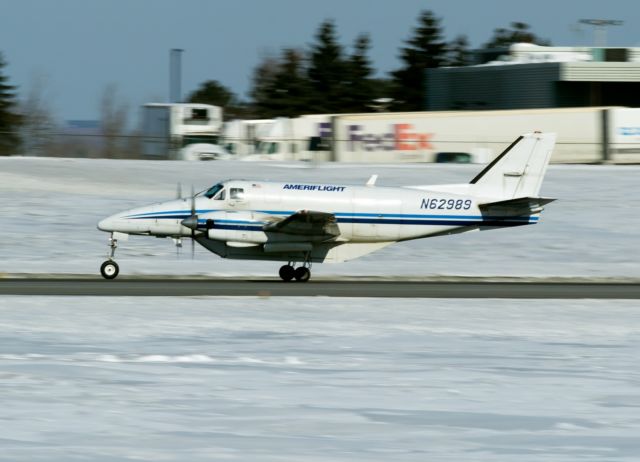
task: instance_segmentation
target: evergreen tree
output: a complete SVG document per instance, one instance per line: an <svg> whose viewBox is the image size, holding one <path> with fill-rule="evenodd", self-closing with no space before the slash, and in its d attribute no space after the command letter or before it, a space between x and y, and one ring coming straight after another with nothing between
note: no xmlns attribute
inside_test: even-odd
<svg viewBox="0 0 640 462"><path fill-rule="evenodd" d="M21 117L15 111L16 105L14 92L15 87L8 84L8 77L5 76L1 70L7 65L0 52L0 155L10 155L18 152L20 144L20 138L18 134L18 130L21 124Z"/></svg>
<svg viewBox="0 0 640 462"><path fill-rule="evenodd" d="M256 69L252 94L254 98L254 109L258 117L264 118L285 117L294 117L309 112L308 106L309 96L309 83L307 78L304 52L294 49L283 49L280 57L276 60L269 58Z"/></svg>
<svg viewBox="0 0 640 462"><path fill-rule="evenodd" d="M354 45L354 50L346 65L345 98L342 108L342 112L368 112L372 110L371 106L372 102L376 97L374 93L374 83L372 79L373 70L367 54L370 47L370 40L368 35L362 34L356 38Z"/></svg>
<svg viewBox="0 0 640 462"><path fill-rule="evenodd" d="M254 68L252 80L252 87L250 94L252 100L251 105L254 118L271 118L275 116L272 113L272 105L271 100L272 92L275 87L275 80L280 68L280 63L279 58L269 55L262 58L261 62Z"/></svg>
<svg viewBox="0 0 640 462"><path fill-rule="evenodd" d="M546 46L550 46L550 41L538 37L530 30L530 26L528 24L521 22L511 22L511 29L499 28L495 29L493 35L488 42L484 44L484 48L506 48L512 44L517 43L529 43Z"/></svg>
<svg viewBox="0 0 640 462"><path fill-rule="evenodd" d="M213 105L225 108L234 102L235 98L234 94L227 88L215 80L208 80L200 84L200 86L188 96L187 101L191 103L196 103Z"/></svg>
<svg viewBox="0 0 640 462"><path fill-rule="evenodd" d="M344 59L342 46L337 41L334 23L327 19L320 26L316 36L317 43L312 45L308 75L311 90L309 112L316 113L333 113L340 112L346 94L345 85L347 65Z"/></svg>
<svg viewBox="0 0 640 462"><path fill-rule="evenodd" d="M463 35L458 35L449 45L447 64L449 66L455 67L462 66L467 66L471 64L471 51L470 53L467 37Z"/></svg>
<svg viewBox="0 0 640 462"><path fill-rule="evenodd" d="M394 84L394 110L417 111L425 109L426 85L426 69L439 67L446 63L447 45L444 40L440 20L429 10L421 12L418 26L415 30L413 37L406 42L407 46L401 49L401 59L404 63L404 67L392 73Z"/></svg>
<svg viewBox="0 0 640 462"><path fill-rule="evenodd" d="M209 80L200 84L200 86L188 96L187 101L193 103L207 104L221 107L223 110L223 117L227 120L241 117L246 113L246 109L243 103L239 101L234 93L216 80Z"/></svg>
<svg viewBox="0 0 640 462"><path fill-rule="evenodd" d="M272 107L277 116L292 117L296 117L302 114L309 112L309 82L306 75L304 52L293 49L283 49L279 70L276 74L273 84L272 99Z"/></svg>

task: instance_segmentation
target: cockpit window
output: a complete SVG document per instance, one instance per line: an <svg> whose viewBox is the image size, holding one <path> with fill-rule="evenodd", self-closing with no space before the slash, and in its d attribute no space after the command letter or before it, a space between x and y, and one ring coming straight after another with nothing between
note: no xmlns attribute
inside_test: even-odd
<svg viewBox="0 0 640 462"><path fill-rule="evenodd" d="M221 184L216 184L207 190L204 195L208 198L210 199L212 198L222 190L224 186ZM222 200L224 197L223 195Z"/></svg>

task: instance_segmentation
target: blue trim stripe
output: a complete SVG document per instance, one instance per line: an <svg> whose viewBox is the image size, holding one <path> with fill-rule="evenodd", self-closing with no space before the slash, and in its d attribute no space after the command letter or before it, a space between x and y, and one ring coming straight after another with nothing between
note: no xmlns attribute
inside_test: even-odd
<svg viewBox="0 0 640 462"><path fill-rule="evenodd" d="M529 224L529 221L525 216L523 220L518 217L504 219L488 217L484 219L470 220L436 220L432 219L420 220L403 220L405 219L396 220L357 218L340 219L337 223L371 224L386 224L409 225L421 225L444 226L474 226L478 225L489 226L499 226L515 224Z"/></svg>
<svg viewBox="0 0 640 462"><path fill-rule="evenodd" d="M493 216L471 215L399 214L356 213L340 212L335 214L338 223L364 224L400 225L454 226L458 227L471 226L487 226L504 227L517 226L538 223L539 217L535 216ZM256 220L252 221L248 220L215 219L213 228L218 229L252 231L262 231L263 225L267 222ZM126 218L132 219L184 219L192 215L190 210L148 212L131 215ZM257 212L273 215L288 216L296 212L288 211L272 211L262 210ZM196 210L196 214L205 214L219 210ZM198 219L198 227L205 227L207 219Z"/></svg>
<svg viewBox="0 0 640 462"><path fill-rule="evenodd" d="M459 220L485 220L488 218L500 220L505 219L514 220L537 221L540 217L532 216L491 216L491 217L480 215L449 215L427 214L400 214L378 213L363 213L337 212L333 214L338 218L339 222L346 218L357 219L354 217L370 217L379 220L391 218L400 218L403 224L407 224L407 219L431 219L442 220L446 219ZM191 215L191 210L181 210L177 211L149 212L131 215L126 218L136 219L143 218L185 218ZM278 211L260 210L256 212L272 215L281 215L288 216L297 212L291 211ZM264 223L261 221L223 220L216 220L217 222L250 223ZM218 211L225 211L214 209L203 209L201 210L196 210L196 214L205 214Z"/></svg>
<svg viewBox="0 0 640 462"><path fill-rule="evenodd" d="M484 226L507 227L526 225L536 223L522 220L497 220L493 219L468 221L470 220L384 220L362 219L347 219L337 221L340 223L350 223L365 224L367 223L385 225L390 225L394 224L401 225L418 225L441 226ZM263 231L262 225L258 225L236 224L231 222L221 223L214 221L213 228L216 229L235 230L256 231ZM205 228L205 221L199 221L199 227Z"/></svg>
<svg viewBox="0 0 640 462"><path fill-rule="evenodd" d="M135 214L127 216L126 218L164 218L159 215L175 215L175 217L180 217L182 216L187 217L191 215L191 209L185 210L162 211L158 212L148 212ZM216 209L197 209L194 211L198 214L204 214L214 212L219 210ZM169 217L165 216L165 218L174 218L173 216Z"/></svg>

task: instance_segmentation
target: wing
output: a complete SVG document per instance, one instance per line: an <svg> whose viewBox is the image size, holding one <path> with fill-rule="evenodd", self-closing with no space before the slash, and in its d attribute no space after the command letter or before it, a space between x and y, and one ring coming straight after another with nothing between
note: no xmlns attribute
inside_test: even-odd
<svg viewBox="0 0 640 462"><path fill-rule="evenodd" d="M265 232L271 232L287 234L330 238L338 236L340 232L336 222L336 216L330 213L314 211L303 210L294 213L281 220L268 223L262 227Z"/></svg>

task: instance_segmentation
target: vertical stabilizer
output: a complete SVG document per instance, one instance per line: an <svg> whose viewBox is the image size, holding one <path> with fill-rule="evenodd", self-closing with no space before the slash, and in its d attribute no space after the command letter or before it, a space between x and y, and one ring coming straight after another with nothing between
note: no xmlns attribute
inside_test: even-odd
<svg viewBox="0 0 640 462"><path fill-rule="evenodd" d="M537 197L555 144L556 133L544 133L536 132L519 136L515 141L470 182L473 186L471 188L475 195L489 198L510 199L522 197Z"/></svg>

